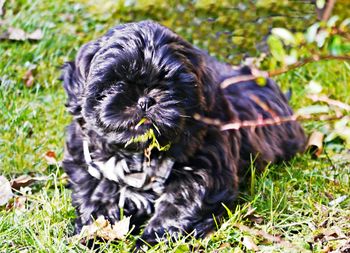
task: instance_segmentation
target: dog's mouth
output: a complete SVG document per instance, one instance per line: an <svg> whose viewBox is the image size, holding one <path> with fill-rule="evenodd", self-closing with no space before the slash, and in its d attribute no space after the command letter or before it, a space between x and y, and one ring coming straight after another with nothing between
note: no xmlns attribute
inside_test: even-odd
<svg viewBox="0 0 350 253"><path fill-rule="evenodd" d="M161 133L155 122L154 123L151 119L143 117L139 122L132 127L131 128L136 136L138 135L142 135L148 132L152 129L157 136L159 137L161 134Z"/></svg>
<svg viewBox="0 0 350 253"><path fill-rule="evenodd" d="M136 131L141 129L142 128L149 129L149 128L153 126L151 125L156 125L149 119L144 117L145 118L143 118L133 127L134 131L135 129Z"/></svg>
<svg viewBox="0 0 350 253"><path fill-rule="evenodd" d="M157 126L151 120L146 118L142 118L134 127L133 129L137 132L125 145L125 147L127 147L134 144L138 144L142 146L146 155L147 152L149 157L151 152L153 149L157 149L159 151L165 151L169 149L170 147L170 143L163 145L161 144L163 143L160 139L161 134Z"/></svg>

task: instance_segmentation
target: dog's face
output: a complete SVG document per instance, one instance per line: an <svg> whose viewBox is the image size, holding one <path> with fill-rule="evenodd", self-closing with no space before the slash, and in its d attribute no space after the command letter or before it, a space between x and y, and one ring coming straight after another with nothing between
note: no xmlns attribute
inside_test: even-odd
<svg viewBox="0 0 350 253"><path fill-rule="evenodd" d="M80 50L75 65L68 66L65 76L65 87L69 97L68 104L72 111L76 110L77 114L81 113L85 121L92 125L101 133L117 144L126 144L132 139L145 134L152 129L161 145L176 142L191 135L191 131L195 131L192 116L196 112L204 111L206 104L203 83L201 79L201 61L196 49L169 30L157 24L149 22L142 22L134 25L122 26L110 31L98 40L87 44ZM139 148L144 148L147 143L142 141L130 145Z"/></svg>

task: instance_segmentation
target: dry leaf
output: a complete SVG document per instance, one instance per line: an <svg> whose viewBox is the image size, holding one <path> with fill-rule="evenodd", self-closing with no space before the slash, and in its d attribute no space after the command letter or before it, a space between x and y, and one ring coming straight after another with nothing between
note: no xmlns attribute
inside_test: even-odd
<svg viewBox="0 0 350 253"><path fill-rule="evenodd" d="M299 250L300 248L296 245L293 244L288 241L282 239L281 236L277 235L272 235L268 233L263 230L258 230L251 228L248 227L242 224L237 223L232 226L239 228L238 229L241 231L249 234L255 237L262 237L268 241L273 243L277 243L285 247L289 248L293 248Z"/></svg>
<svg viewBox="0 0 350 253"><path fill-rule="evenodd" d="M50 151L46 152L45 156L44 156L46 160L49 165L53 165L57 164L56 155L54 151Z"/></svg>
<svg viewBox="0 0 350 253"><path fill-rule="evenodd" d="M7 204L8 201L13 197L13 193L12 191L10 182L3 176L0 176L0 206Z"/></svg>
<svg viewBox="0 0 350 253"><path fill-rule="evenodd" d="M14 210L18 212L22 212L25 211L25 203L27 199L27 197L23 196L16 196L14 199L14 201L10 201L6 206L6 211L10 211Z"/></svg>
<svg viewBox="0 0 350 253"><path fill-rule="evenodd" d="M41 30L39 29L38 29L31 33L27 33L23 30L19 28L9 27L7 31L4 33L0 35L0 39L3 39L16 41L35 40L40 40L43 38L43 34Z"/></svg>
<svg viewBox="0 0 350 253"><path fill-rule="evenodd" d="M8 39L11 40L15 40L19 41L27 39L26 38L26 34L24 30L17 28L10 27L8 30L9 36L8 34Z"/></svg>
<svg viewBox="0 0 350 253"><path fill-rule="evenodd" d="M326 245L322 250L321 252L323 253L327 253L331 252L332 249L333 248L328 245Z"/></svg>
<svg viewBox="0 0 350 253"><path fill-rule="evenodd" d="M22 175L17 178L12 180L11 183L11 187L14 189L18 190L22 187L24 187L28 186L34 182L35 181L31 176L27 175Z"/></svg>
<svg viewBox="0 0 350 253"><path fill-rule="evenodd" d="M23 79L25 83L26 87L30 88L31 87L33 86L34 82L34 78L32 69L28 69L30 70L27 70L23 77Z"/></svg>
<svg viewBox="0 0 350 253"><path fill-rule="evenodd" d="M16 178L11 181L11 187L16 190L20 190L21 187L26 187L30 185L36 181L40 181L47 180L47 177L44 176L40 177L32 177L28 175L23 175Z"/></svg>
<svg viewBox="0 0 350 253"><path fill-rule="evenodd" d="M32 40L41 40L43 38L43 34L42 30L38 29L35 30L35 31L29 34L27 34L27 39Z"/></svg>
<svg viewBox="0 0 350 253"><path fill-rule="evenodd" d="M315 231L317 229L315 225L313 223L309 222L307 222L307 224L310 229L310 230Z"/></svg>
<svg viewBox="0 0 350 253"><path fill-rule="evenodd" d="M330 200L334 200L334 198L333 194L329 193L330 192L325 192L325 196Z"/></svg>
<svg viewBox="0 0 350 253"><path fill-rule="evenodd" d="M323 148L323 142L324 134L318 131L314 131L310 136L306 147L309 152L316 158L320 156L322 152Z"/></svg>
<svg viewBox="0 0 350 253"><path fill-rule="evenodd" d="M228 248L231 248L231 244L227 242L223 243L219 246L220 251L221 250L226 249Z"/></svg>
<svg viewBox="0 0 350 253"><path fill-rule="evenodd" d="M340 248L339 250L341 251L336 251L336 252L345 253L349 253L350 251L350 240L348 241L340 247Z"/></svg>
<svg viewBox="0 0 350 253"><path fill-rule="evenodd" d="M348 237L343 233L342 229L336 226L331 228L326 228L320 229L318 234L314 236L313 240L315 241L313 242L320 242L324 243L329 241L338 240L346 240Z"/></svg>
<svg viewBox="0 0 350 253"><path fill-rule="evenodd" d="M25 209L25 203L27 199L25 196L17 196L14 201L13 207L17 210L24 211Z"/></svg>
<svg viewBox="0 0 350 253"><path fill-rule="evenodd" d="M257 224L262 224L264 220L263 217L252 214L250 215L248 215L244 217L248 219L248 220L253 222Z"/></svg>
<svg viewBox="0 0 350 253"><path fill-rule="evenodd" d="M259 249L258 247L254 242L252 238L247 236L243 236L242 243L248 250L258 251Z"/></svg>
<svg viewBox="0 0 350 253"><path fill-rule="evenodd" d="M129 230L130 221L130 217L127 217L119 221L113 225L111 225L109 221L104 218L103 216L99 216L91 225L83 226L82 230L79 236L82 238L92 239L96 236L103 239L108 240L116 240L114 239L122 240L127 234Z"/></svg>

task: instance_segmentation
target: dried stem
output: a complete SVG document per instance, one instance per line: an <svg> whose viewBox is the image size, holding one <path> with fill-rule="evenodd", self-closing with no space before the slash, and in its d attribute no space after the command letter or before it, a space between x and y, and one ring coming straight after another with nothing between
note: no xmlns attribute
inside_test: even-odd
<svg viewBox="0 0 350 253"><path fill-rule="evenodd" d="M271 118L264 118L260 114L257 119L251 120L242 121L238 120L233 120L229 122L223 122L218 119L213 119L196 114L194 116L195 119L207 124L212 125L218 126L222 131L231 130L237 130L248 127L252 128L266 126L277 125L288 122L299 121L310 121L314 120L325 121L330 121L340 119L346 116L340 111L336 111L336 115L327 115L323 114L319 115L309 115L293 114L289 116L283 117L278 116L267 104L262 101L256 96L253 95L249 98L253 101L260 107L271 115ZM329 105L348 111L350 111L350 105L341 102L336 100L330 99L326 96L309 95L309 98L315 101L325 102Z"/></svg>
<svg viewBox="0 0 350 253"><path fill-rule="evenodd" d="M260 71L256 69L252 68L252 74L250 75L241 75L227 78L221 82L220 86L223 90L231 85L242 82L255 80L258 78L264 78L277 76L287 72L303 66L309 63L316 62L324 60L345 60L350 61L350 56L341 56L327 55L323 56L319 55L314 55L311 57L309 57L302 60L286 67L279 69L266 72L267 71Z"/></svg>
<svg viewBox="0 0 350 253"><path fill-rule="evenodd" d="M246 225L236 223L232 225L237 228L242 232L248 233L253 236L257 237L261 237L265 239L270 242L275 243L281 244L283 246L288 248L292 248L300 250L298 246L291 243L290 242L283 239L279 236L272 235L268 233L263 230L259 230L245 226Z"/></svg>
<svg viewBox="0 0 350 253"><path fill-rule="evenodd" d="M256 120L242 121L237 120L229 122L223 122L219 120L206 117L205 117L198 114L194 115L195 119L207 124L212 125L219 126L222 131L231 130L238 130L242 128L248 128L248 127L252 128L265 126L278 125L282 123L297 121L310 121L314 120L327 121L331 121L340 119L346 116L342 115L344 114L332 116L328 115L321 115L317 116L311 115L304 115L294 114L290 116L286 117L281 117L262 119L264 118L260 117Z"/></svg>
<svg viewBox="0 0 350 253"><path fill-rule="evenodd" d="M327 21L329 18L332 12L334 5L336 1L337 0L328 0L322 14L322 19L323 21Z"/></svg>
<svg viewBox="0 0 350 253"><path fill-rule="evenodd" d="M271 77L276 76L287 72L294 69L298 68L305 65L309 63L316 62L324 60L346 60L350 61L350 56L341 56L327 55L323 56L319 55L314 55L311 57L306 58L301 61L300 61L288 66L281 69L275 70L268 72L270 78Z"/></svg>
<svg viewBox="0 0 350 253"><path fill-rule="evenodd" d="M328 104L329 105L335 106L341 109L348 111L350 111L350 105L344 103L337 100L335 100L331 99L324 95L320 96L314 94L312 95L308 95L308 99L309 98L314 102L324 102Z"/></svg>

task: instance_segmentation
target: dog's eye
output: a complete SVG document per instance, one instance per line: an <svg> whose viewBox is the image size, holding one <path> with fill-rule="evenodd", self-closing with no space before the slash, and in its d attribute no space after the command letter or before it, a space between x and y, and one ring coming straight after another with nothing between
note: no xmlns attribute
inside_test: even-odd
<svg viewBox="0 0 350 253"><path fill-rule="evenodd" d="M125 82L121 81L119 81L113 85L117 88L123 88L125 86Z"/></svg>

